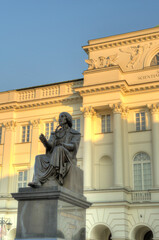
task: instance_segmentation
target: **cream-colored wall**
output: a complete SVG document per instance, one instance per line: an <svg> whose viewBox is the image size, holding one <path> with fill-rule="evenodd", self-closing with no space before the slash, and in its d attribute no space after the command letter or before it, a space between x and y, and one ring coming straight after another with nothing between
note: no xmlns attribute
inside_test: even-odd
<svg viewBox="0 0 159 240"><path fill-rule="evenodd" d="M88 54L89 58L97 60L94 69L89 69L84 72L84 80L72 81L56 84L28 89L17 90L0 93L0 126L3 126L2 141L0 145L0 169L1 173L0 188L0 210L3 216L10 217L13 223L13 230L16 226L16 219L17 203L11 198L10 193L17 191L17 181L18 171L28 170L29 177L28 182L32 179L35 156L38 154L42 154L46 151L38 138L40 133L45 131L45 123L54 121L56 127L59 113L63 111L69 112L75 118L80 118L81 122L81 141L77 157L79 166L84 170L85 180L85 194L88 200L93 203L92 207L87 210L87 239L90 239L95 232L95 226L104 225L112 234L112 239L134 239L135 232L142 226L146 226L153 231L154 239L159 238L158 231L159 225L157 220L159 205L159 193L158 188L154 188L158 179L155 167L151 168L154 176L152 190L139 192L141 199L136 203L133 199L134 194L133 177L133 157L139 152L144 152L149 155L153 166L159 166L155 162L157 158L156 152L157 148L152 148L159 145L158 135L153 130L154 124L159 124L159 118L155 115L153 123L153 110L158 115L159 93L159 70L158 66L150 66L151 59L158 51L159 47L159 28L149 30L124 35L90 41L88 46L83 47ZM146 131L137 132L135 122L135 113L145 111L146 115ZM111 114L111 133L101 133L101 114ZM21 127L30 123L31 131L30 143L21 143ZM99 57L103 56L108 61L108 57L118 54L113 66L98 67L99 61ZM133 49L139 50L136 60L127 67L126 66L129 62ZM118 144L120 144L120 155L118 158ZM117 179L121 180L120 186L117 186ZM120 129L114 130L116 123ZM128 55L127 50L131 51Z"/></svg>

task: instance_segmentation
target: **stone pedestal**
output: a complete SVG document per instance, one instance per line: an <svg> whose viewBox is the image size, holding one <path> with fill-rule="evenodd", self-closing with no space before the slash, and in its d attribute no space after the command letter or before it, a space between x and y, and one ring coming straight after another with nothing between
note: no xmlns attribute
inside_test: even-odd
<svg viewBox="0 0 159 240"><path fill-rule="evenodd" d="M85 200L87 199L83 195L83 189L82 182L78 182L77 180L81 175L79 171L81 169L75 169L76 175L70 172L71 175L68 175L68 178L65 183L68 188L59 186L54 180L50 179L43 187L34 189L29 187L25 188L20 188L18 193L12 193L13 198L15 198L18 202L18 213L17 226L16 239L29 239L27 240L36 239L45 239L54 240L58 239L65 240L85 240L85 224L86 210L91 204ZM73 182L72 185L70 181L70 177ZM81 185L80 187L77 185Z"/></svg>

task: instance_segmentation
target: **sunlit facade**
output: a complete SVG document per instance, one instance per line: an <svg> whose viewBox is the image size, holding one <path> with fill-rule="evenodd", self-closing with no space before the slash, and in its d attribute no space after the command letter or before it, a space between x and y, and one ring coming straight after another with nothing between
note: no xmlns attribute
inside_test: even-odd
<svg viewBox="0 0 159 240"><path fill-rule="evenodd" d="M0 185L0 218L9 218L13 224L10 231L4 233L4 238L13 239L16 231L17 202L11 198L10 192L16 192L19 187L25 187L32 178L35 155L44 153L45 149L38 138L41 132L47 137L56 128L59 113L63 111L69 112L73 117L73 127L81 132L82 137L78 154L78 166L84 170L84 183L85 195L92 205L87 211L86 223L87 227L87 240L106 240L110 239L119 240L133 239L140 240L159 239L159 116L159 27L149 29L98 39L88 41L88 45L83 47L84 51L88 54L88 69L83 72L84 78L60 83L10 91L0 93L0 170L1 174Z"/></svg>

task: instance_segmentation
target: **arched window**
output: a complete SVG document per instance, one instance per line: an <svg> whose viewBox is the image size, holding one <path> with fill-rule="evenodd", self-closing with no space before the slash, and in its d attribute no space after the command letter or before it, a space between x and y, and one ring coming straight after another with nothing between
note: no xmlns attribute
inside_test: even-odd
<svg viewBox="0 0 159 240"><path fill-rule="evenodd" d="M134 177L134 190L147 190L151 188L152 184L152 176L151 167L151 163L149 155L143 152L139 152L141 153L136 154L133 161Z"/></svg>
<svg viewBox="0 0 159 240"><path fill-rule="evenodd" d="M159 51L152 59L150 65L151 66L159 65Z"/></svg>
<svg viewBox="0 0 159 240"><path fill-rule="evenodd" d="M98 164L96 165L95 174L95 188L98 189L105 189L109 188L113 186L113 163L110 157L108 156L102 156L104 157L100 158Z"/></svg>

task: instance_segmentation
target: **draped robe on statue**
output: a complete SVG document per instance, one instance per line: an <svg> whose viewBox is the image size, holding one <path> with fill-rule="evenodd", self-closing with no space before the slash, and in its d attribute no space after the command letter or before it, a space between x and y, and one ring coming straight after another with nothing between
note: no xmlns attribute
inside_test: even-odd
<svg viewBox="0 0 159 240"><path fill-rule="evenodd" d="M62 185L63 185L63 180L70 168L71 164L75 164L76 166L77 161L76 156L80 141L81 134L77 131L69 127L63 134L62 129L59 130L59 135L61 134L62 137L58 137L55 133L56 132L52 132L50 138L48 142L51 146L50 148L46 148L46 154L36 156L35 161L34 171L33 182L36 182L45 183L49 177L53 175L58 182ZM66 143L66 146L62 145Z"/></svg>

